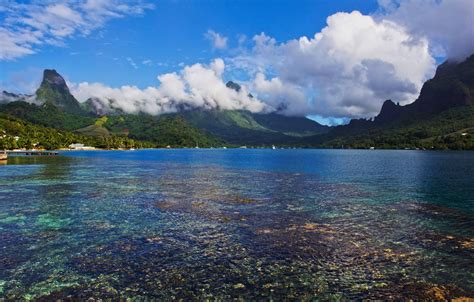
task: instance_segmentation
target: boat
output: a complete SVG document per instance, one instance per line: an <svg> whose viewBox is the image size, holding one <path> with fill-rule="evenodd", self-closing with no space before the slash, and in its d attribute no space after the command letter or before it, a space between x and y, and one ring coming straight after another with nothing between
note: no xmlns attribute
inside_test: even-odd
<svg viewBox="0 0 474 302"><path fill-rule="evenodd" d="M275 145L272 145L272 149L275 150L276 149Z"/></svg>
<svg viewBox="0 0 474 302"><path fill-rule="evenodd" d="M0 151L0 160L3 161L8 159L8 153L5 151Z"/></svg>

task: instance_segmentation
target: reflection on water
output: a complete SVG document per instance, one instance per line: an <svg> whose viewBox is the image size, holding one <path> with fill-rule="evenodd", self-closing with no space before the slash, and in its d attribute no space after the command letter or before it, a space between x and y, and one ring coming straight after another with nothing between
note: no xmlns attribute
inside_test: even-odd
<svg viewBox="0 0 474 302"><path fill-rule="evenodd" d="M474 154L464 153L297 150L274 151L238 150L159 150L128 152L72 152L56 158L16 158L0 168L0 295L9 300L28 299L66 299L70 296L84 298L228 299L233 298L256 299L309 299L317 297L323 300L372 299L427 299L438 300L474 296L474 243L473 196Z"/></svg>

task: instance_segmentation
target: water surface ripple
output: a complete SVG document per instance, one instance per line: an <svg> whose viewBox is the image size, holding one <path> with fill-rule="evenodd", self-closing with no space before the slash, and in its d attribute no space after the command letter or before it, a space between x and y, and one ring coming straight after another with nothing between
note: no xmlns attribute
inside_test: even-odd
<svg viewBox="0 0 474 302"><path fill-rule="evenodd" d="M57 158L11 158L6 165L0 166L0 300L114 299L200 299L225 300L239 298L255 300L352 300L373 299L396 300L440 300L474 296L474 153L458 152L321 150L182 150L102 151L64 152Z"/></svg>

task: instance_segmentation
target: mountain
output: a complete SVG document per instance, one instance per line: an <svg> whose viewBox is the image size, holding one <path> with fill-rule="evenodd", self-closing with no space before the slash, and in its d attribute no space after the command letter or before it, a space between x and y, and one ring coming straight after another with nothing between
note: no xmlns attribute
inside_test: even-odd
<svg viewBox="0 0 474 302"><path fill-rule="evenodd" d="M36 98L40 101L44 102L44 104L52 105L63 110L65 112L75 114L82 114L84 113L79 103L75 98L70 92L68 87L65 81L62 76L53 69L45 69L43 75L43 79L40 86L36 91Z"/></svg>
<svg viewBox="0 0 474 302"><path fill-rule="evenodd" d="M434 78L426 82L423 86L418 99L413 103L406 106L408 112L415 113L433 114L441 112L445 110L457 107L474 105L474 55L472 55L464 61L459 63L455 62L447 61L438 67Z"/></svg>
<svg viewBox="0 0 474 302"><path fill-rule="evenodd" d="M292 144L297 143L300 138L306 136L324 133L328 131L329 127L320 125L320 124L305 117L290 117L274 113L266 114L253 113L243 110L188 110L178 114L191 124L212 134L221 139L234 144L266 145L271 144Z"/></svg>
<svg viewBox="0 0 474 302"><path fill-rule="evenodd" d="M134 139L154 142L159 147L171 146L196 147L217 147L227 145L225 142L206 131L196 127L191 124L179 115L162 115L158 117L144 114L133 115L131 114L117 115L108 116L102 125L105 128L111 133L117 135L123 135Z"/></svg>
<svg viewBox="0 0 474 302"><path fill-rule="evenodd" d="M333 128L330 132L324 135L314 136L304 140L305 144L327 147L348 147L365 148L369 147L394 148L414 148L418 147L425 148L474 149L474 97L474 54L462 62L453 62L447 61L439 66L433 78L424 83L419 96L413 103L403 106L396 104L390 100L385 101L379 114L372 120L361 119L351 120L349 124Z"/></svg>
<svg viewBox="0 0 474 302"><path fill-rule="evenodd" d="M434 115L453 108L474 105L474 55L472 55L464 61L459 63L457 62L446 61L437 68L435 76L431 79L424 83L419 96L413 103L405 106L398 106L388 99L383 105L380 113L374 120L376 123L383 124L401 120L410 120L430 117Z"/></svg>
<svg viewBox="0 0 474 302"><path fill-rule="evenodd" d="M50 103L36 104L26 102L21 100L0 105L0 112L29 122L47 127L51 127L64 130L73 131L77 129L85 127L94 123L96 117L72 114L65 112L60 108Z"/></svg>
<svg viewBox="0 0 474 302"><path fill-rule="evenodd" d="M305 117L292 117L277 113L254 113L244 110L202 110L197 109L193 110L185 110L177 114L196 127L204 130L227 142L235 144L267 145L270 144L296 144L301 137L325 133L329 131L329 127L325 126ZM229 80L225 86L238 92L243 88L237 83ZM250 93L248 97L253 97Z"/></svg>

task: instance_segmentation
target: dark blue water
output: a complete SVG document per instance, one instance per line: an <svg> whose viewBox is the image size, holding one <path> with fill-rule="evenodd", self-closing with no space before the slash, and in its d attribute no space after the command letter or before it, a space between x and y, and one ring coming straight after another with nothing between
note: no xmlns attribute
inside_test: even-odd
<svg viewBox="0 0 474 302"><path fill-rule="evenodd" d="M7 164L0 166L0 297L8 300L65 299L71 298L134 299L299 299L343 300L374 299L446 299L474 296L474 153L460 152L313 150L192 149L188 150L98 151L66 152L55 158L10 158Z"/></svg>

